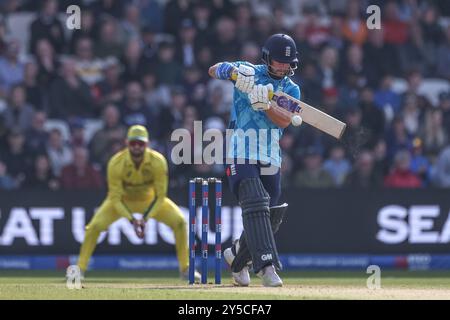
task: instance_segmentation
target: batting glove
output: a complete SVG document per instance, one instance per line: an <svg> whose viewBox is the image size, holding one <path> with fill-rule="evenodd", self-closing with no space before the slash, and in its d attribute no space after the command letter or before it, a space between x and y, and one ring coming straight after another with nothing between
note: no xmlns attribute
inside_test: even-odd
<svg viewBox="0 0 450 320"><path fill-rule="evenodd" d="M249 95L250 102L252 107L255 111L262 111L270 109L269 91L273 91L273 88L272 84L265 85L259 84L255 85L253 89Z"/></svg>
<svg viewBox="0 0 450 320"><path fill-rule="evenodd" d="M255 74L255 70L251 67L244 65L240 65L238 70L238 74L237 79L235 85L236 88L242 92L245 93L249 94L252 90L254 85L255 80L254 76Z"/></svg>

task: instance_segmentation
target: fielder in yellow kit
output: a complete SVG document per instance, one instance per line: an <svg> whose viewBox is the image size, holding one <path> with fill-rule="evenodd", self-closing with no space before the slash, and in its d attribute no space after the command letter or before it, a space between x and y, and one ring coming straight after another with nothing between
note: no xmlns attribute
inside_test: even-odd
<svg viewBox="0 0 450 320"><path fill-rule="evenodd" d="M114 155L109 161L107 170L108 188L108 195L86 228L85 238L81 247L78 265L83 273L86 269L90 258L95 248L100 233L108 228L113 222L122 217L126 218L131 222L138 237L144 238L145 223L150 217L171 227L175 237L175 244L180 273L183 279L188 279L188 253L187 223L178 206L167 197L168 177L168 169L166 160L164 156L148 147L148 132L144 126L135 125L129 128L127 139L127 148ZM139 213L143 214L143 219L136 219L132 214ZM196 278L200 279L200 274L196 273Z"/></svg>

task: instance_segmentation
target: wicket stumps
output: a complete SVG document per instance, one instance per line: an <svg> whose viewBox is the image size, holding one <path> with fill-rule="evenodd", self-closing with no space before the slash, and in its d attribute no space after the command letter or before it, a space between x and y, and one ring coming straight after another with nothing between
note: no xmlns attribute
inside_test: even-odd
<svg viewBox="0 0 450 320"><path fill-rule="evenodd" d="M208 241L209 219L209 185L214 183L215 211L214 209L215 237L215 284L221 284L221 260L222 256L221 247L221 216L222 194L222 183L220 179L214 178L195 178L189 180L189 284L194 284L195 263L196 251L196 197L196 185L201 184L202 212L201 233L201 283L206 285L208 273Z"/></svg>

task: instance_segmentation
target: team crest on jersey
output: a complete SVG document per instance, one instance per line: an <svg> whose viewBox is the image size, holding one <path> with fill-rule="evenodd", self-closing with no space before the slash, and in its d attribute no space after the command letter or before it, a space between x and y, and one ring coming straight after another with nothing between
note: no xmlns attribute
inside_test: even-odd
<svg viewBox="0 0 450 320"><path fill-rule="evenodd" d="M150 170L146 168L145 167L142 171L142 175L146 178L150 176L151 174Z"/></svg>
<svg viewBox="0 0 450 320"><path fill-rule="evenodd" d="M285 54L288 58L289 57L291 56L291 47L290 46L286 46Z"/></svg>

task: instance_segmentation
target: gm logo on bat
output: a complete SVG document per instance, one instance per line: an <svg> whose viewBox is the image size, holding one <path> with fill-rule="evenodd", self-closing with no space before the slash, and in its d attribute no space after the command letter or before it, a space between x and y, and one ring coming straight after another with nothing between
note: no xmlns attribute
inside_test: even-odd
<svg viewBox="0 0 450 320"><path fill-rule="evenodd" d="M279 106L293 113L299 113L301 109L301 106L297 103L291 100L290 100L284 96L279 96L275 95L274 94L273 99L277 104Z"/></svg>

